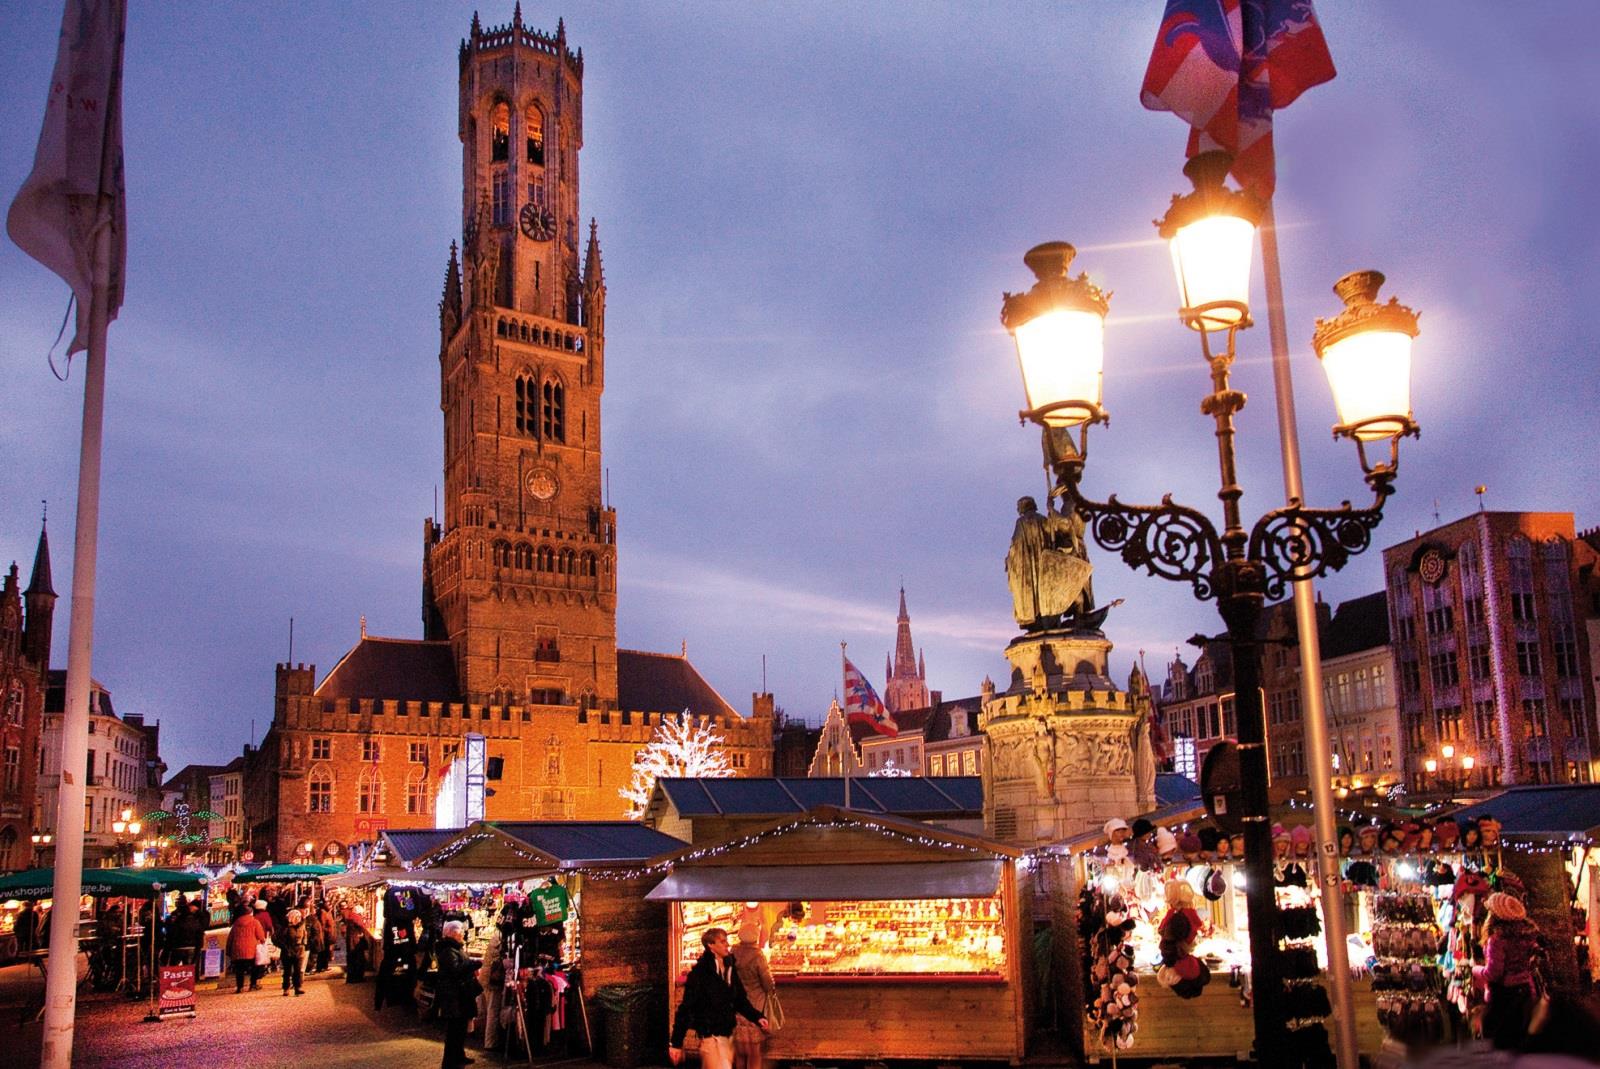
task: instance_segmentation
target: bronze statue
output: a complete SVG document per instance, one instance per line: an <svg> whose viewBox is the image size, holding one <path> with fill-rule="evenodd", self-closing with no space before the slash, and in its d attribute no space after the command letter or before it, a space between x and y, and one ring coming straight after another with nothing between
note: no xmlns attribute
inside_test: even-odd
<svg viewBox="0 0 1600 1069"><path fill-rule="evenodd" d="M1089 581L1092 571L1084 545L1082 520L1054 513L1040 514L1032 496L1018 499L1018 515L1006 561L1006 570L1013 599L1014 618L1025 631L1045 630L1061 626L1064 617L1083 618L1093 610L1093 596Z"/></svg>

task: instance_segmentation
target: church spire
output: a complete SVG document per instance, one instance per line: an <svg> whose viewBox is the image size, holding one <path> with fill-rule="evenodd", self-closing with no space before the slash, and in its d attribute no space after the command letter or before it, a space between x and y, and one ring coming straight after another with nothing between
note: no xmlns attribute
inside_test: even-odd
<svg viewBox="0 0 1600 1069"><path fill-rule="evenodd" d="M925 668L913 643L904 587L901 585L895 649L887 674L884 701L889 710L896 713L907 710L924 708L929 705L929 692L925 682Z"/></svg>
<svg viewBox="0 0 1600 1069"><path fill-rule="evenodd" d="M41 522L41 531L37 545L34 563L29 585L25 592L29 596L47 596L53 599L57 596L53 588L47 525L47 518Z"/></svg>
<svg viewBox="0 0 1600 1069"><path fill-rule="evenodd" d="M53 609L58 597L53 588L46 516L42 521L31 578L25 594L26 624L23 636L23 654L42 672L48 671L53 629Z"/></svg>

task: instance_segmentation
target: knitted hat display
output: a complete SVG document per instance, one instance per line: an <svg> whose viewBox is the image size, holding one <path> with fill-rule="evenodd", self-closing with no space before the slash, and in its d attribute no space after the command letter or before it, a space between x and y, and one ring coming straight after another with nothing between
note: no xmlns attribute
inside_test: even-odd
<svg viewBox="0 0 1600 1069"><path fill-rule="evenodd" d="M1203 891L1205 898L1210 901L1217 901L1224 897L1228 888L1227 879L1221 870L1212 867L1206 875Z"/></svg>
<svg viewBox="0 0 1600 1069"><path fill-rule="evenodd" d="M1220 832L1215 828L1209 826L1199 830L1198 834L1203 852L1214 851L1222 836Z"/></svg>
<svg viewBox="0 0 1600 1069"><path fill-rule="evenodd" d="M1314 836L1310 827L1305 825L1297 825L1290 834L1294 852L1297 857L1306 857L1310 852Z"/></svg>
<svg viewBox="0 0 1600 1069"><path fill-rule="evenodd" d="M1459 899L1468 895L1488 895L1492 889L1486 876L1479 872L1467 870L1463 870L1456 880L1451 895L1452 899Z"/></svg>
<svg viewBox="0 0 1600 1069"><path fill-rule="evenodd" d="M1179 851L1186 857L1198 854L1203 848L1202 841L1199 836L1192 832L1187 832L1178 838L1177 846Z"/></svg>
<svg viewBox="0 0 1600 1069"><path fill-rule="evenodd" d="M1495 873L1491 880L1496 890L1502 891L1526 902L1527 896L1527 889L1521 878L1514 873L1501 869Z"/></svg>
<svg viewBox="0 0 1600 1069"><path fill-rule="evenodd" d="M1136 840L1129 851L1129 856L1134 865L1139 869L1147 872L1157 867L1160 863L1160 858L1156 847L1146 840Z"/></svg>
<svg viewBox="0 0 1600 1069"><path fill-rule="evenodd" d="M1171 975L1175 977L1175 981L1169 985L1169 989L1180 998L1187 999L1198 998L1210 981L1210 973L1202 961L1194 955L1188 954L1180 958L1171 968Z"/></svg>
<svg viewBox="0 0 1600 1069"><path fill-rule="evenodd" d="M1491 915L1499 919L1508 921L1525 920L1527 916L1526 908L1520 900L1504 892L1495 892L1488 896L1485 905Z"/></svg>
<svg viewBox="0 0 1600 1069"><path fill-rule="evenodd" d="M1281 841L1292 842L1292 835L1286 827L1280 823L1276 823L1272 825L1271 834L1271 839L1275 844Z"/></svg>
<svg viewBox="0 0 1600 1069"><path fill-rule="evenodd" d="M1157 852L1163 857L1167 857L1179 849L1179 840L1168 828L1162 827L1156 830L1155 836Z"/></svg>
<svg viewBox="0 0 1600 1069"><path fill-rule="evenodd" d="M1460 827L1454 821L1442 818L1434 824L1434 836L1437 846L1442 850L1453 850L1459 841L1460 833Z"/></svg>
<svg viewBox="0 0 1600 1069"><path fill-rule="evenodd" d="M1104 823L1103 828L1103 832L1108 838L1112 838L1115 831L1131 831L1129 824L1121 818L1111 818Z"/></svg>
<svg viewBox="0 0 1600 1069"><path fill-rule="evenodd" d="M1142 838L1150 834L1155 829L1149 820L1141 817L1134 820L1132 824L1131 829L1134 839Z"/></svg>
<svg viewBox="0 0 1600 1069"><path fill-rule="evenodd" d="M1377 868L1371 861L1358 860L1350 863L1346 868L1345 877L1349 882L1357 886L1377 887L1379 883L1379 874Z"/></svg>

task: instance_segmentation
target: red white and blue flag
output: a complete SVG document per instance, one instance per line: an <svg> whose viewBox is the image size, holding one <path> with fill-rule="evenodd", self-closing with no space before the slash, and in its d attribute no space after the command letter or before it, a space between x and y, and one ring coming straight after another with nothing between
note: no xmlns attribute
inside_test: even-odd
<svg viewBox="0 0 1600 1069"><path fill-rule="evenodd" d="M879 733L892 736L898 734L898 728L882 701L861 672L846 656L843 662L845 701L845 710L848 721L863 723Z"/></svg>
<svg viewBox="0 0 1600 1069"><path fill-rule="evenodd" d="M1192 126L1188 155L1219 148L1234 155L1232 172L1242 187L1266 201L1276 185L1271 123L1274 110L1286 107L1307 89L1332 79L1336 72L1310 0L1168 0L1141 92L1141 102L1147 109L1172 111Z"/></svg>

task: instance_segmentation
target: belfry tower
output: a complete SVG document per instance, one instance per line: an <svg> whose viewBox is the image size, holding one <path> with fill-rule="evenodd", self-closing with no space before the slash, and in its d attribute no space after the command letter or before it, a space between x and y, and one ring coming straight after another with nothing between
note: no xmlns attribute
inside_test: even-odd
<svg viewBox="0 0 1600 1069"><path fill-rule="evenodd" d="M605 291L596 226L580 226L578 156L582 145L582 53L569 50L563 22L553 35L525 28L519 5L510 25L484 30L476 16L460 49L459 132L463 147L462 243L451 247L440 310L440 360L444 466L444 515L426 520L423 607L425 638L450 641L462 698L473 703L615 707L617 700L615 512L604 502L601 442Z"/></svg>

